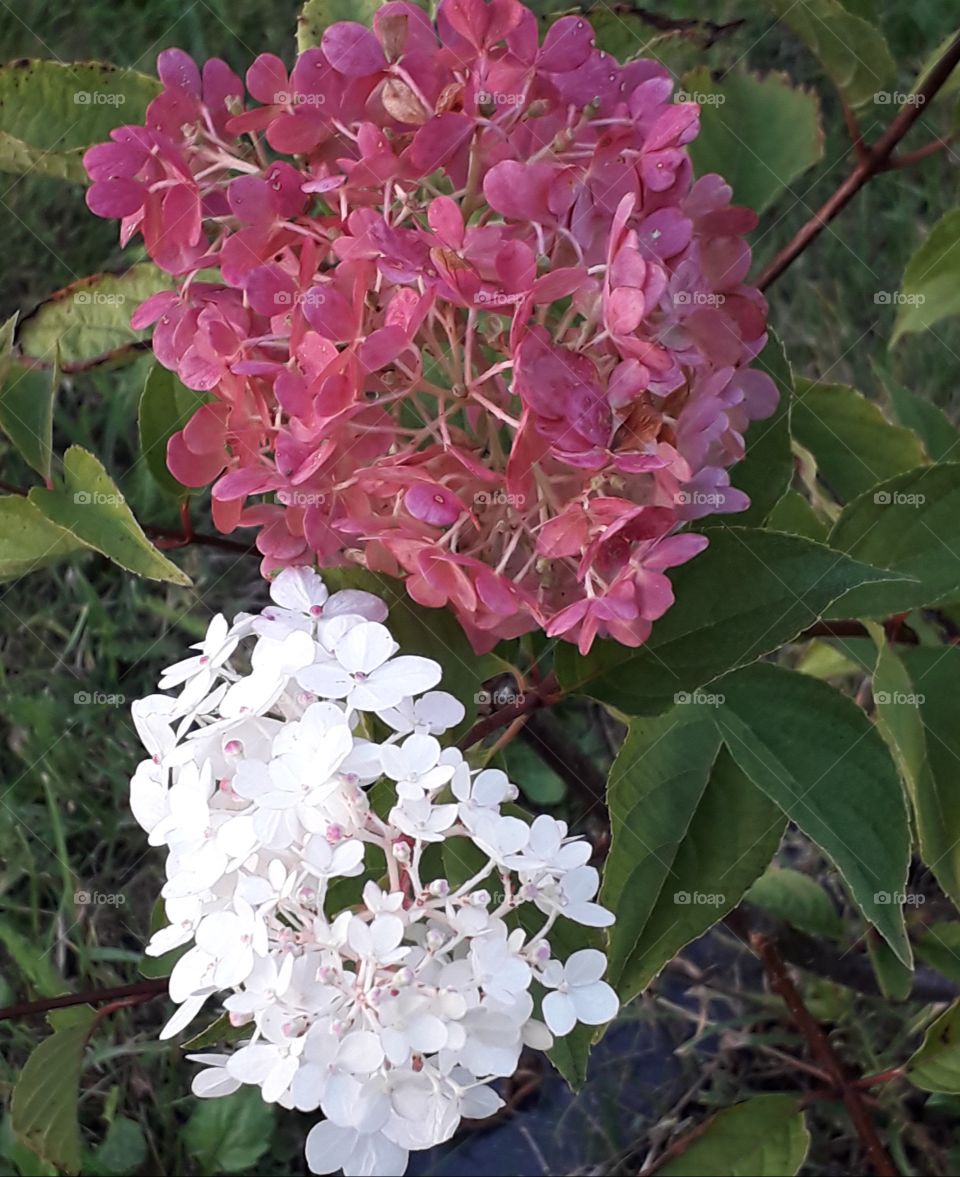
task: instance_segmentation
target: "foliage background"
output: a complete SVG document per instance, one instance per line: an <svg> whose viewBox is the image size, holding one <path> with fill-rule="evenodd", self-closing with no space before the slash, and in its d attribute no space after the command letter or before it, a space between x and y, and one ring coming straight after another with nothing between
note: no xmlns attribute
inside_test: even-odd
<svg viewBox="0 0 960 1177"><path fill-rule="evenodd" d="M246 607L264 597L254 560L192 547L181 558L195 585L188 591L131 578L94 556L0 587L0 1007L23 996L23 977L38 995L57 991L60 976L79 990L134 980L161 866L126 809L127 778L139 755L127 711L130 700L151 690L158 670L201 634L211 613ZM886 349L896 308L875 303L876 290L896 290L906 262L939 217L956 203L956 157L945 151L912 170L877 177L775 287L770 315L798 372L880 395L876 362L893 365L898 379L957 418L960 327L951 321L905 341L890 361ZM208 1104L198 1120L188 1091L191 1066L154 1037L161 1013L157 1003L113 1016L80 1110L92 1143L110 1132L113 1150L90 1158L89 1172L230 1173L255 1165L261 1173L300 1172L303 1124L293 1115L275 1117L256 1100L224 1113ZM219 54L241 73L258 52L274 51L290 59L297 0L26 0L12 5L0 0L0 58L102 59L148 71L162 48L178 45L200 59ZM721 1105L742 1096L747 1073L783 1086L776 1053L793 1048L793 1034L775 1021L755 1032L764 1005L729 962L718 989L731 990L722 1008L704 1001L698 1053L687 1042L677 1078L658 1092L649 1060L638 1058L617 1074L643 1091L639 1104L606 1087L586 1110L594 1131L578 1136L577 1170L614 1170L625 1130L609 1131L605 1122L628 1109L627 1130L639 1141L682 1110L690 1089ZM114 225L89 216L79 188L54 180L0 176L0 233L6 262L0 289L0 316L27 309L51 291L85 274L119 263ZM850 168L851 149L835 94L811 56L760 5L742 0L648 4L659 17L743 22L717 40L706 60L719 69L745 58L754 70L780 70L818 89L827 130L824 161L780 198L753 243L759 263L771 257ZM136 460L135 416L144 370L135 367L64 379L55 418L55 450L78 442L99 454L142 521L171 526L176 522ZM926 57L950 30L956 14L940 0L857 0L849 5L883 25L906 91ZM828 985L810 982L807 998L839 1024L866 1069L878 1069L885 1050L910 1039L912 1010L899 1013ZM696 991L679 1002L666 981L628 1012L628 1022L651 1027L663 1056L695 1026ZM0 1097L44 1028L36 1020L0 1025ZM823 1111L827 1128L805 1171L841 1171L849 1142ZM535 762L526 764L537 800L565 805L560 782ZM0 1171L48 1172L12 1144L7 1133L0 1137ZM5 441L0 441L0 479L16 487L26 473ZM889 108L867 106L861 120L868 140L889 120ZM506 1137L486 1171L510 1172ZM930 1164L951 1164L949 1150L933 1139ZM920 1132L910 1107L901 1108L906 1139ZM806 844L791 849L813 871ZM83 903L83 891L105 901Z"/></svg>

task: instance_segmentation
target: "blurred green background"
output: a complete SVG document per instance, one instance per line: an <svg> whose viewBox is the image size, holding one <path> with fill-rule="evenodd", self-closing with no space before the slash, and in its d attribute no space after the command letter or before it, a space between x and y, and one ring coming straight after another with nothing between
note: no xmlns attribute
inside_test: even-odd
<svg viewBox="0 0 960 1177"><path fill-rule="evenodd" d="M192 548L177 557L196 582L190 591L140 582L94 556L0 587L0 1004L58 991L63 977L77 990L134 981L160 873L160 853L147 848L126 807L127 780L140 755L128 716L129 701L151 690L159 670L202 632L211 613L248 607L264 596L255 560ZM960 326L949 322L905 341L891 357L886 350L896 308L875 304L876 290L897 290L907 260L935 221L957 202L956 159L945 151L908 171L883 174L870 184L771 292L771 316L798 373L880 394L877 364L957 418ZM188 1093L191 1068L176 1047L154 1041L162 1013L158 1002L114 1015L95 1057L94 1081L86 1087L80 1112L92 1143L107 1136L109 1150L90 1155L90 1173L300 1172L306 1118L274 1114L254 1097L242 1106L206 1104L200 1114ZM179 45L199 59L220 55L241 73L259 52L272 51L292 60L297 0L59 0L0 1L0 54L3 58L103 59L149 71L161 49ZM737 23L696 51L718 71L744 61L755 71L779 70L818 91L827 133L824 160L769 209L753 239L758 263L770 258L851 168L851 149L837 98L812 57L754 0L649 2L645 9L658 18ZM90 272L122 264L114 224L90 216L79 187L54 180L0 175L0 232L5 258L0 315L27 311L48 293ZM136 464L136 406L144 373L143 364L64 379L55 416L55 450L75 442L94 450L118 481L139 520L172 526L171 508ZM847 6L880 22L897 59L903 91L957 18L956 5L937 0L857 0ZM42 1019L0 1024L0 1097L45 1029ZM13 1143L5 1127L0 1134L0 1172L48 1172ZM874 1018L882 1036L904 1032L881 1012L848 1005L836 1014L857 1019L869 1051ZM943 132L951 115L946 105L925 111L907 147ZM0 439L0 477L8 486L24 485L28 472ZM874 137L895 112L878 104L861 115L866 138ZM668 1023L679 1016L654 997L629 1015ZM809 1172L842 1172L830 1151L810 1159ZM564 805L557 781L540 782L541 795ZM583 1156L579 1164L615 1171L615 1159ZM79 892L115 897L109 902L80 903ZM728 1064L735 1099L739 1062ZM120 703L82 701L120 695ZM193 517L203 521L206 507L198 502Z"/></svg>

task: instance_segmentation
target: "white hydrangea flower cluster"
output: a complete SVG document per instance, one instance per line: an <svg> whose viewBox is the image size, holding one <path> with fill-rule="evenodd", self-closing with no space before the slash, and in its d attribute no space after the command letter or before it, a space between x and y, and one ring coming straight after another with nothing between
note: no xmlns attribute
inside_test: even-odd
<svg viewBox="0 0 960 1177"><path fill-rule="evenodd" d="M431 659L401 654L386 625L386 604L369 593L350 590L330 594L315 571L288 568L270 586L275 606L234 619L214 618L196 654L163 673L159 693L133 704L134 721L148 753L131 780L131 809L153 845L168 847L164 902L169 924L152 937L146 952L157 956L191 943L169 976L170 996L179 1007L160 1037L176 1035L222 990L231 1024L244 1032L233 1053L192 1056L207 1066L193 1080L196 1096L227 1095L246 1083L260 1086L264 1100L325 1116L308 1134L305 1157L313 1173L403 1174L409 1152L449 1140L463 1117L486 1118L503 1103L488 1083L514 1073L523 1045L545 1049L580 1022L603 1025L619 1008L601 951L582 949L563 962L552 957L549 937L558 917L599 928L613 919L594 899L599 881L585 840L568 838L566 824L544 815L530 822L502 809L518 792L499 770L473 771L457 747L443 747L437 737L464 719L462 704L437 688L442 668Z"/></svg>

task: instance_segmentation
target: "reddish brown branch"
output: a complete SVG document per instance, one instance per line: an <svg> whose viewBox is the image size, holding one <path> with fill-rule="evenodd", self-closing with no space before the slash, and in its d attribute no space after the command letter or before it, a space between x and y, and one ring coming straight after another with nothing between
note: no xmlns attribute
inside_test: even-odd
<svg viewBox="0 0 960 1177"><path fill-rule="evenodd" d="M855 168L823 205L801 228L794 237L763 270L757 283L761 290L766 290L797 258L852 199L871 177L882 171L887 170L896 148L920 116L924 107L942 87L960 60L960 32L958 32L913 97L914 101L904 105L886 130L872 147L861 144L860 158Z"/></svg>
<svg viewBox="0 0 960 1177"><path fill-rule="evenodd" d="M461 739L458 746L464 750L478 743L497 730L512 723L517 719L539 709L551 706L561 699L564 693L555 675L551 673L536 687L519 694L514 701L499 707L477 721Z"/></svg>
<svg viewBox="0 0 960 1177"><path fill-rule="evenodd" d="M865 1104L861 1088L848 1074L819 1023L808 1010L799 991L788 974L785 964L774 942L761 933L753 933L750 937L751 946L763 964L771 990L782 998L794 1023L806 1039L812 1055L825 1072L829 1074L845 1106L875 1173L880 1177L897 1177L897 1172L882 1143Z"/></svg>
<svg viewBox="0 0 960 1177"><path fill-rule="evenodd" d="M128 985L95 990L24 1002L0 1009L0 1022L82 1004L112 1003L116 1007L148 1001L167 990L167 979L137 981ZM111 1012L109 1008L102 1012Z"/></svg>

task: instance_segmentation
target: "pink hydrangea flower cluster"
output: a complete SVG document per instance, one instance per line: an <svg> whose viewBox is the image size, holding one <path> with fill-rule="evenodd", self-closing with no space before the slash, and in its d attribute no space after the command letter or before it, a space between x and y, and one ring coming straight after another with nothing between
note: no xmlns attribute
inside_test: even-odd
<svg viewBox="0 0 960 1177"><path fill-rule="evenodd" d="M708 541L682 528L700 515L744 510L747 497L730 486L728 470L743 454L745 426L774 412L777 393L769 377L747 366L765 344L765 302L745 281L752 255L743 238L756 222L717 174L693 180L687 146L698 132L698 106L671 102L671 79L657 62L621 64L596 48L588 21L572 16L555 21L540 42L535 15L516 0L442 0L435 23L413 4L391 1L376 11L372 30L350 21L335 24L288 70L274 55L257 57L243 83L218 59L199 67L179 50L160 54L163 91L150 105L145 126L124 126L86 153L91 211L120 220L123 243L142 233L149 256L177 279L177 289L151 297L133 316L138 329L154 324L154 352L188 387L213 394L169 444L169 468L187 486L213 485L213 513L221 530L256 526L265 574L290 565L355 563L405 579L410 595L423 605L452 608L479 651L536 627L589 648L596 634L638 646L674 599L666 570L695 556Z"/></svg>

